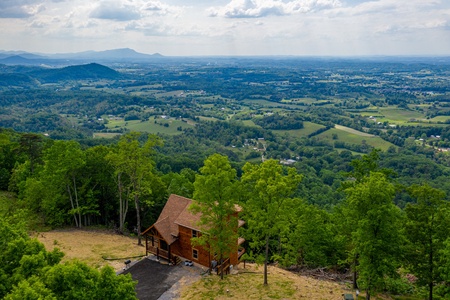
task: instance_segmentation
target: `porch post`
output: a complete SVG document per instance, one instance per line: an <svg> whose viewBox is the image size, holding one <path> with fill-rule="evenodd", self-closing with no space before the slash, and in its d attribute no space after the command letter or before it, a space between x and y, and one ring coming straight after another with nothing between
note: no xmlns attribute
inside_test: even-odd
<svg viewBox="0 0 450 300"><path fill-rule="evenodd" d="M145 238L145 242L146 252L146 256L148 256L148 236L146 233Z"/></svg>
<svg viewBox="0 0 450 300"><path fill-rule="evenodd" d="M171 247L172 246L168 245L168 254L169 266L172 262L171 261Z"/></svg>

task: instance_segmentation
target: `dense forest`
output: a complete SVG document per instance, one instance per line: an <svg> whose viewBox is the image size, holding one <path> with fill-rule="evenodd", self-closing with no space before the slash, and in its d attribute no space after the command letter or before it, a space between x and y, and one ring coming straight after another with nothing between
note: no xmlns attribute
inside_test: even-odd
<svg viewBox="0 0 450 300"><path fill-rule="evenodd" d="M69 226L82 227L96 225L108 226L125 234L134 233L140 235L140 231L153 223L171 193L189 197L200 195L196 188L202 171L203 159L223 161L230 166L222 171L232 173L233 191L228 197L244 207L244 218L247 224L242 234L247 240L247 259L277 263L286 267L326 268L340 272L355 272L355 285L372 295L381 292L401 294L432 295L436 299L449 297L450 235L447 229L450 221L450 210L446 193L448 168L438 164L425 154L419 155L404 150L392 153L373 150L366 155L354 156L350 151L321 151L319 146L314 152L300 152L303 159L288 167L270 159L257 163L235 161L224 153L220 155L220 143L199 147L191 136L167 138L133 132L123 135L117 140L96 141L92 143L51 139L39 134L23 133L3 129L1 135L1 188L17 195L16 205L39 218L42 225L54 227ZM234 129L230 127L219 128L214 122L215 133ZM265 256L265 247L267 241L269 255ZM267 215L254 214L258 211L266 211ZM278 208L265 210L264 205ZM270 227L265 229L260 224L266 224Z"/></svg>
<svg viewBox="0 0 450 300"><path fill-rule="evenodd" d="M246 224L239 234L246 239L246 259L263 263L276 263L291 270L318 268L353 275L353 287L363 289L368 296L383 293L406 295L412 299L448 299L450 295L450 207L450 158L449 65L431 59L396 61L374 61L281 58L277 60L228 58L198 59L131 65L114 64L115 69L96 64L55 68L0 65L0 189L8 208L3 210L2 240L36 243L25 237L25 229L38 230L46 228L102 226L122 234L139 236L142 230L153 224L171 193L200 200L223 189L223 199L242 206ZM57 298L60 292L51 281L61 256L59 252L47 253L37 243L30 253L18 253L10 269L1 271L0 278L10 278L0 289L1 295L14 299L34 290ZM25 255L39 255L39 266L25 268ZM127 278L121 280L123 292L134 285ZM12 254L16 246L12 242L1 246ZM93 279L110 275L88 271ZM204 184L209 175L219 188ZM60 267L78 269L87 267L74 264ZM24 225L16 226L12 220L25 220Z"/></svg>

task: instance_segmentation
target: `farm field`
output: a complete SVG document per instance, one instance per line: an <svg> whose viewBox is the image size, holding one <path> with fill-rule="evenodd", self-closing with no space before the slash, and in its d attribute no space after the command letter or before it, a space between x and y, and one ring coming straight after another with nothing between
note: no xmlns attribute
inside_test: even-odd
<svg viewBox="0 0 450 300"><path fill-rule="evenodd" d="M148 121L132 120L128 121L120 120L112 120L106 125L110 129L126 128L132 131L136 131L145 132L153 134L159 133L172 135L181 134L181 131L177 130L178 127L185 128L189 128L193 127L193 125L183 121L174 119L157 119L151 119ZM169 124L166 128L165 124Z"/></svg>
<svg viewBox="0 0 450 300"><path fill-rule="evenodd" d="M273 130L273 132L279 135L283 135L286 134L290 135L294 137L305 137L321 128L324 128L325 126L318 124L310 122L305 121L303 124L304 124L304 128L300 129L292 130Z"/></svg>
<svg viewBox="0 0 450 300"><path fill-rule="evenodd" d="M394 124L404 124L412 122L416 120L427 121L424 114L418 111L396 108L398 107L381 107L375 112L364 112L360 114L368 117L373 116L375 122L386 122Z"/></svg>
<svg viewBox="0 0 450 300"><path fill-rule="evenodd" d="M382 150L385 151L390 147L395 145L386 141L377 136L372 136L362 132L358 132L358 134L351 132L347 129L344 130L336 128L331 129L326 131L316 136L318 138L327 140L332 143L333 140L352 144L358 144L360 145L364 143L363 141L369 145ZM337 139L333 139L333 134L337 134Z"/></svg>

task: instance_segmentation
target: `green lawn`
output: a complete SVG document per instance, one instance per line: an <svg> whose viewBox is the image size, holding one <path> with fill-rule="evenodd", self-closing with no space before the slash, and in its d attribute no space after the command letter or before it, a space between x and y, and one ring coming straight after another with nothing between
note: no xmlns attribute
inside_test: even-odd
<svg viewBox="0 0 450 300"><path fill-rule="evenodd" d="M437 116L431 119L430 120L430 121L435 122L447 122L445 121L450 120L450 116Z"/></svg>
<svg viewBox="0 0 450 300"><path fill-rule="evenodd" d="M386 121L390 123L401 124L407 123L414 120L425 120L426 118L422 112L397 108L395 107L379 108L379 113L382 117L377 118L377 122L384 122Z"/></svg>
<svg viewBox="0 0 450 300"><path fill-rule="evenodd" d="M176 129L181 126L183 128L190 128L194 126L180 120L170 119L163 119L159 118L157 119L151 119L148 121L133 120L129 121L119 120L111 120L107 125L108 128L113 129L122 128L126 128L131 131L145 132L153 134L160 133L172 135L181 134L181 132ZM164 124L168 124L168 127L164 126Z"/></svg>
<svg viewBox="0 0 450 300"><path fill-rule="evenodd" d="M325 126L318 124L310 122L306 122L302 123L304 124L304 128L295 130L273 130L274 133L280 135L288 134L294 137L305 137L321 128L325 127Z"/></svg>
<svg viewBox="0 0 450 300"><path fill-rule="evenodd" d="M337 141L339 141L351 144L362 144L364 140L369 145L382 150L385 151L391 146L395 146L393 144L386 141L377 136L365 136L349 132L348 131L335 128L330 129L316 136L317 138L327 140L332 143L336 140L333 139L333 134L337 134Z"/></svg>
<svg viewBox="0 0 450 300"><path fill-rule="evenodd" d="M260 127L260 126L255 124L252 120L244 120L242 121L245 126L254 127Z"/></svg>

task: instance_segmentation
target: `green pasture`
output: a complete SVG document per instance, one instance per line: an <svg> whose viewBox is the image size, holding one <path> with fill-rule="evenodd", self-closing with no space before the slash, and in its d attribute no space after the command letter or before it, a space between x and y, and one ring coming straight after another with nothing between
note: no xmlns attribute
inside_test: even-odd
<svg viewBox="0 0 450 300"><path fill-rule="evenodd" d="M260 127L260 126L255 124L254 121L250 120L243 120L242 122L245 126L254 127Z"/></svg>
<svg viewBox="0 0 450 300"><path fill-rule="evenodd" d="M156 94L155 95L156 98L163 97L178 96L182 93L184 93L184 91L182 90L175 90L177 91L164 92Z"/></svg>
<svg viewBox="0 0 450 300"><path fill-rule="evenodd" d="M153 134L159 133L172 135L181 134L181 132L176 129L181 126L183 128L190 128L194 126L180 120L170 119L150 119L149 121L131 120L132 121L116 120L112 120L106 125L110 129L125 128L131 131L145 132ZM168 127L164 126L164 124L168 124Z"/></svg>
<svg viewBox="0 0 450 300"><path fill-rule="evenodd" d="M266 107L272 107L291 108L297 108L298 110L299 106L298 105L286 104L283 103L273 102L263 99L245 99L247 100L243 100L242 102L248 105L260 105Z"/></svg>
<svg viewBox="0 0 450 300"><path fill-rule="evenodd" d="M314 98L310 98L306 97L304 98L300 98L288 99L284 99L281 101L282 103L291 104L302 103L306 104L310 104L322 101L326 101L324 100L318 100Z"/></svg>
<svg viewBox="0 0 450 300"><path fill-rule="evenodd" d="M328 140L332 145L335 141L339 141L351 144L362 144L364 140L368 145L369 145L382 150L385 151L391 146L395 146L393 144L386 141L377 136L370 136L357 134L341 129L333 128L320 134L316 137L323 140ZM333 139L333 134L337 134L337 139ZM361 133L364 134L366 133Z"/></svg>
<svg viewBox="0 0 450 300"><path fill-rule="evenodd" d="M213 117L197 116L195 117L197 117L201 120L204 121L218 121L218 119Z"/></svg>
<svg viewBox="0 0 450 300"><path fill-rule="evenodd" d="M382 107L378 109L378 112L374 112L369 115L373 115L376 119L376 122L383 122L387 121L389 123L400 124L404 124L412 122L415 120L425 120L426 118L423 113L419 111L402 109L395 107ZM369 116L365 113L361 115Z"/></svg>
<svg viewBox="0 0 450 300"><path fill-rule="evenodd" d="M120 133L108 133L100 132L96 132L94 133L93 134L93 138L112 138L116 136L120 135Z"/></svg>
<svg viewBox="0 0 450 300"><path fill-rule="evenodd" d="M448 116L437 116L433 118L430 119L430 121L435 122L445 122L449 120L450 120L450 115Z"/></svg>
<svg viewBox="0 0 450 300"><path fill-rule="evenodd" d="M305 137L321 128L325 127L325 126L318 124L310 122L304 122L304 127L305 128L293 130L273 130L274 133L280 135L288 134L288 135L299 138L304 137Z"/></svg>

